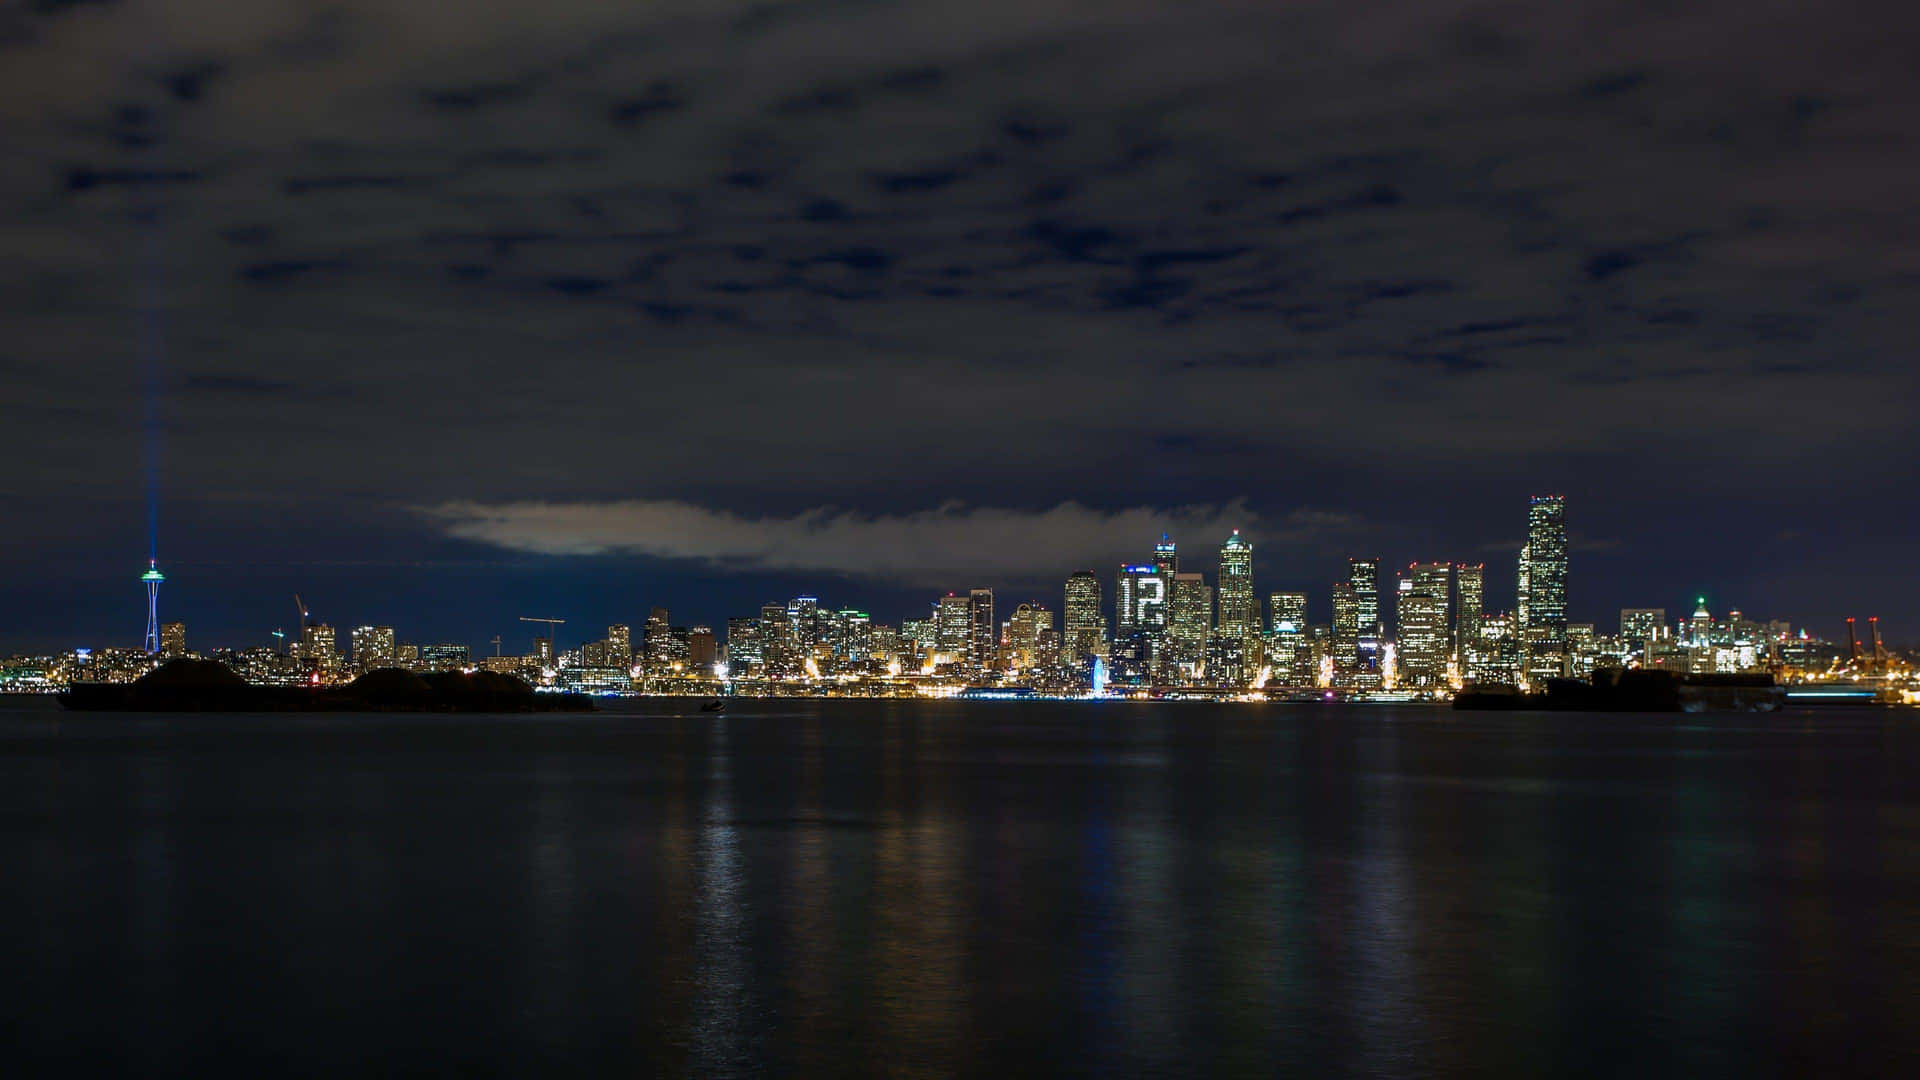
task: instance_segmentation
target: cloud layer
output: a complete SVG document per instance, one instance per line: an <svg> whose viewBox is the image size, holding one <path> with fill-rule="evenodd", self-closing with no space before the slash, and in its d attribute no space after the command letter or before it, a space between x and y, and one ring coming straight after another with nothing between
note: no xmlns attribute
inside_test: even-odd
<svg viewBox="0 0 1920 1080"><path fill-rule="evenodd" d="M1298 544L1350 533L1358 523L1345 513L1297 510L1265 530L1242 501L1159 510L1140 507L1104 512L1069 501L1038 512L948 504L906 514L864 514L821 507L786 516L751 517L672 500L625 500L605 503L518 502L494 504L455 501L421 509L454 537L519 552L547 555L629 554L702 563L722 570L830 575L900 584L958 585L1032 579L1048 570L1096 567L1103 573L1120 560L1139 562L1162 533L1187 540L1186 559L1211 569L1218 543L1237 528L1253 539Z"/></svg>

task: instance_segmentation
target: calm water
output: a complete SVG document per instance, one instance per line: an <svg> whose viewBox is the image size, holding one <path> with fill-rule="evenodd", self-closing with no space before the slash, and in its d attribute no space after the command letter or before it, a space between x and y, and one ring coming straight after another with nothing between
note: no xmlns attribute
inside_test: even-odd
<svg viewBox="0 0 1920 1080"><path fill-rule="evenodd" d="M666 705L572 719L327 716L133 718L0 708L0 1058L8 1073L393 1072L448 1067L519 1073L1170 1074L1914 1075L1920 1056L1920 715L1879 712L1792 713L1772 718L1528 716L1385 708L1031 704L742 703L721 718Z"/></svg>

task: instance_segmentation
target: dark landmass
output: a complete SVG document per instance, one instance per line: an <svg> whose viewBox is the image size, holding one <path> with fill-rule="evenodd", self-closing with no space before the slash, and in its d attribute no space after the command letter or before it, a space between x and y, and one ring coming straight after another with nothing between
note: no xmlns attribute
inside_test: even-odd
<svg viewBox="0 0 1920 1080"><path fill-rule="evenodd" d="M578 694L541 694L517 677L489 672L420 674L399 669L381 669L366 673L347 686L322 688L254 686L217 661L183 659L171 661L130 684L78 683L58 697L67 709L81 711L190 711L194 712L391 711L475 713L593 711L592 698Z"/></svg>
<svg viewBox="0 0 1920 1080"><path fill-rule="evenodd" d="M1785 691L1768 675L1681 675L1666 671L1610 668L1596 671L1590 680L1551 679L1544 693L1525 693L1509 686L1473 686L1454 696L1453 708L1465 710L1530 710L1616 712L1776 711L1785 703Z"/></svg>

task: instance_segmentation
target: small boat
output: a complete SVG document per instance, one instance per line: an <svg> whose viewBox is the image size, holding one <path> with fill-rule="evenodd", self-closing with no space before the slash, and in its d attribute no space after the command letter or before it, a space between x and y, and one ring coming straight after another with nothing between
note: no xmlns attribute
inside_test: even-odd
<svg viewBox="0 0 1920 1080"><path fill-rule="evenodd" d="M725 711L726 703L723 699L715 699L702 704L700 708L702 712L716 713Z"/></svg>

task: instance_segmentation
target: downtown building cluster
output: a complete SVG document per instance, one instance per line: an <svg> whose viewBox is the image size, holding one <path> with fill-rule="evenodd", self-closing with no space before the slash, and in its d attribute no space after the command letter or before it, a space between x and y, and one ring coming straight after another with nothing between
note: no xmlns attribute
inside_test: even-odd
<svg viewBox="0 0 1920 1080"><path fill-rule="evenodd" d="M674 626L665 608L653 608L637 633L630 624L609 625L603 637L562 648L556 638L562 620L527 619L548 629L522 654L474 655L464 643L412 644L399 639L391 625L359 625L345 635L304 615L296 637L283 645L205 652L260 685L332 685L384 667L426 672L481 668L522 677L538 686L597 694L686 693L901 695L988 693L1264 695L1443 697L1466 686L1542 687L1549 678L1586 678L1600 667L1650 667L1691 674L1769 672L1791 676L1891 670L1898 665L1871 624L1870 652L1855 643L1849 660L1815 637L1733 612L1718 620L1701 603L1690 617L1670 623L1663 608L1622 609L1617 634L1569 621L1566 505L1560 496L1532 497L1516 569L1514 610L1490 612L1485 605L1486 567L1481 563L1415 562L1385 577L1379 558L1352 557L1342 578L1328 584L1320 621L1307 590L1257 591L1253 543L1235 530L1201 560L1186 559L1172 537L1162 536L1146 562L1124 564L1107 574L1081 569L1064 579L1058 609L1037 598L998 608L992 587L959 589L934 598L923 617L878 624L862 609L832 607L809 595L765 604L756 613L727 619L723 637L707 626ZM191 655L183 623L155 623L151 583L148 598L150 648L90 650L0 661L0 690L54 690L74 681L130 681L168 659Z"/></svg>

